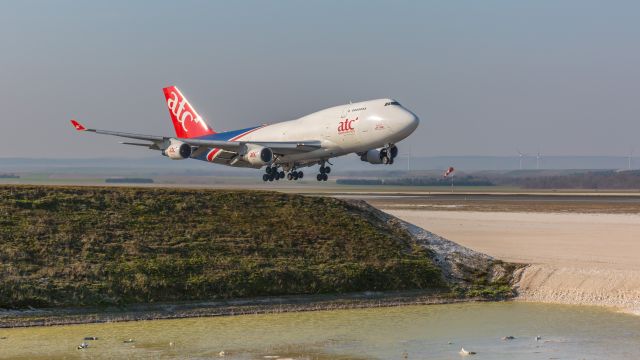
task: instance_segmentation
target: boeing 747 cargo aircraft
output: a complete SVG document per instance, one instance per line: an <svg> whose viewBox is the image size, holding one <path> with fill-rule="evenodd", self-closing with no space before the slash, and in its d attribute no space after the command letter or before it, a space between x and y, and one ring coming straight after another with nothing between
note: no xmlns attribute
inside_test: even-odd
<svg viewBox="0 0 640 360"><path fill-rule="evenodd" d="M225 132L216 132L197 112L177 87L171 86L163 89L167 105L175 130L175 136L157 136L101 130L87 128L75 120L70 120L76 130L116 136L131 139L122 143L161 151L162 155L174 160L195 159L234 167L267 168L261 179L265 181L281 180L286 176L290 180L297 180L305 176L300 169L309 166L320 165L316 180L326 181L331 170L328 165L331 158L354 153L363 161L373 164L392 164L398 153L397 143L410 135L418 127L419 119L415 114L392 99L379 99L337 106L309 114L298 119Z"/></svg>

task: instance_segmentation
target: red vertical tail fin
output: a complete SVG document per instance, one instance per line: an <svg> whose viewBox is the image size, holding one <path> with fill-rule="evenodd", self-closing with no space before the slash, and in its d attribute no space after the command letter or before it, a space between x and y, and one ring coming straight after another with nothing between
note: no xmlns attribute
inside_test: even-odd
<svg viewBox="0 0 640 360"><path fill-rule="evenodd" d="M166 99L166 103L174 126L177 137L182 138L192 138L213 134L217 133L204 121L204 119L198 115L196 111L176 86L162 88Z"/></svg>

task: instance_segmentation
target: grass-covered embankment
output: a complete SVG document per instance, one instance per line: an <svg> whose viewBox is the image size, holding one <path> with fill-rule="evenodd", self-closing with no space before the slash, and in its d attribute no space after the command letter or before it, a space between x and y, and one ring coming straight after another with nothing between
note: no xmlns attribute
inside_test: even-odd
<svg viewBox="0 0 640 360"><path fill-rule="evenodd" d="M269 295L335 293L368 290L442 289L447 286L425 250L416 244L407 233L382 221L366 210L332 198L299 196L268 192L79 187L1 186L0 191L0 306L5 308L128 304L132 303L213 299Z"/></svg>

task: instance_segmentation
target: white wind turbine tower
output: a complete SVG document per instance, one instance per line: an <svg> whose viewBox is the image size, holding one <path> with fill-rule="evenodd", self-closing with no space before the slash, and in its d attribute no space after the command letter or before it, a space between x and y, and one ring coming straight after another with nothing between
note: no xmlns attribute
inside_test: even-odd
<svg viewBox="0 0 640 360"><path fill-rule="evenodd" d="M517 151L519 155L519 169L522 170L523 168L523 159L526 155L523 153L518 149L517 150Z"/></svg>
<svg viewBox="0 0 640 360"><path fill-rule="evenodd" d="M402 159L406 158L406 169L407 173L411 171L411 166L412 148L411 146L407 146L407 152L401 153L398 154L398 159Z"/></svg>
<svg viewBox="0 0 640 360"><path fill-rule="evenodd" d="M536 169L538 170L540 169L540 165L541 153L539 148L536 156Z"/></svg>
<svg viewBox="0 0 640 360"><path fill-rule="evenodd" d="M406 154L407 158L407 172L410 172L411 170L411 164L412 148L410 145Z"/></svg>
<svg viewBox="0 0 640 360"><path fill-rule="evenodd" d="M630 151L628 157L628 170L631 170L632 166L632 160L634 152L634 149L632 148L630 148Z"/></svg>

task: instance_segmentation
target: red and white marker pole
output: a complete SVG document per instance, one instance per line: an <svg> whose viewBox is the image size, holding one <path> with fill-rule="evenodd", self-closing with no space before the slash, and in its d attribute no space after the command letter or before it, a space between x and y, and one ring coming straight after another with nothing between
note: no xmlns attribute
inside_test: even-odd
<svg viewBox="0 0 640 360"><path fill-rule="evenodd" d="M449 177L450 174L451 176L451 192L454 192L454 174L455 170L454 167L449 167L442 176L445 178Z"/></svg>

